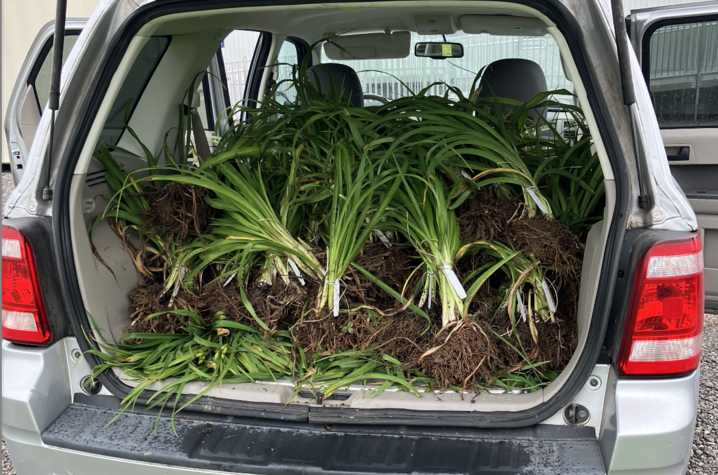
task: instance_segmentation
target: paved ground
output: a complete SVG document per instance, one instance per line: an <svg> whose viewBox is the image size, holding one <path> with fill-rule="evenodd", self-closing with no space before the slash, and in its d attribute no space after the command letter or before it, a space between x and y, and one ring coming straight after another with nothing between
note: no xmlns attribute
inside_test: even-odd
<svg viewBox="0 0 718 475"><path fill-rule="evenodd" d="M699 400L699 410L697 424L694 436L693 453L687 473L694 475L705 475L718 473L718 446L716 442L718 435L718 395L715 390L718 386L718 315L706 315L705 321L701 373L701 382Z"/></svg>
<svg viewBox="0 0 718 475"><path fill-rule="evenodd" d="M4 208L7 198L13 187L12 175L8 172L3 171L2 176L2 207ZM15 472L12 467L12 464L8 456L5 445L4 438L2 441L2 475L15 475Z"/></svg>
<svg viewBox="0 0 718 475"><path fill-rule="evenodd" d="M718 473L718 427L715 422L718 417L718 395L715 388L718 388L718 315L706 315L700 394L700 404L697 425L694 438L693 455L688 470L688 474L695 475L709 475ZM6 200L13 186L12 178L9 172L2 172L2 205L4 209ZM16 475L14 471L3 440L2 445L3 462L2 467L2 475Z"/></svg>
<svg viewBox="0 0 718 475"><path fill-rule="evenodd" d="M4 171L3 167L2 178L2 207L4 208L7 199L14 186L11 173Z"/></svg>

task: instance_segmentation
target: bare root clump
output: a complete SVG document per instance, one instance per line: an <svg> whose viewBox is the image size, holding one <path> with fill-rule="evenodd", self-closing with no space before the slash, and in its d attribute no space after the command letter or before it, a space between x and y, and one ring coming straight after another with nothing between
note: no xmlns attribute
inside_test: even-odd
<svg viewBox="0 0 718 475"><path fill-rule="evenodd" d="M204 188L173 181L160 188L154 189L145 193L149 203L149 208L142 212L142 218L145 224L145 230L151 233L155 233L173 237L183 243L191 232L200 235L207 230L214 216L214 209L205 201L208 191Z"/></svg>
<svg viewBox="0 0 718 475"><path fill-rule="evenodd" d="M170 292L166 292L161 284L140 284L129 295L132 302L130 307L131 313L131 324L140 333L162 333L173 334L181 332L186 319L169 312L183 307L196 306L198 300L195 295L185 291L180 291L173 300Z"/></svg>
<svg viewBox="0 0 718 475"><path fill-rule="evenodd" d="M583 252L577 236L555 219L539 216L514 220L508 223L502 234L505 240L511 243L516 249L533 256L544 266L554 269L561 276L568 275L577 276L580 270Z"/></svg>
<svg viewBox="0 0 718 475"><path fill-rule="evenodd" d="M523 203L517 199L503 199L497 198L486 192L479 192L475 198L464 203L456 210L457 219L460 227L460 235L462 243L469 243L481 240L486 241L491 241L500 237L504 232L508 223L514 220L520 219L528 214Z"/></svg>
<svg viewBox="0 0 718 475"><path fill-rule="evenodd" d="M496 371L499 361L495 338L492 334L489 325L483 321L469 321L459 320L444 327L433 339L434 346L426 351L419 360L421 371L426 375L435 379L440 389L446 389L454 387L465 388L478 379L487 379Z"/></svg>

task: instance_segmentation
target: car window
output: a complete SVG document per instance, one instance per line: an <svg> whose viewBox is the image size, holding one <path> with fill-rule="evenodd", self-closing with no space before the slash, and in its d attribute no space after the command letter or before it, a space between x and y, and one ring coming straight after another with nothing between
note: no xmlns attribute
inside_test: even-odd
<svg viewBox="0 0 718 475"><path fill-rule="evenodd" d="M101 134L100 140L114 145L118 143L125 126L128 122L147 84L169 45L170 39L166 37L151 37L142 49L130 70L116 98Z"/></svg>
<svg viewBox="0 0 718 475"><path fill-rule="evenodd" d="M46 106L49 99L49 95L51 79L52 59L53 57L54 47L52 44L47 51L46 56L40 64L40 67L30 75L28 82L34 88L39 109L41 114ZM63 54L63 65L79 37L79 31L68 31L64 41Z"/></svg>
<svg viewBox="0 0 718 475"><path fill-rule="evenodd" d="M239 30L235 30L226 37L221 46L223 63L226 75L227 87L231 104L234 105L243 99L253 56L256 49L260 33L255 31Z"/></svg>
<svg viewBox="0 0 718 475"><path fill-rule="evenodd" d="M644 71L651 94L659 123L662 128L701 127L718 127L718 20L688 23L663 25L644 37Z"/></svg>
<svg viewBox="0 0 718 475"><path fill-rule="evenodd" d="M299 62L299 56L296 44L289 40L285 40L279 52L277 60L277 82L292 78L292 72ZM293 103L296 99L296 90L287 83L284 87L280 86L277 95L281 97L274 98L287 103Z"/></svg>
<svg viewBox="0 0 718 475"><path fill-rule="evenodd" d="M421 35L411 32L411 54L405 58L392 59L335 61L328 58L322 48L322 62L334 62L346 64L356 70L361 80L364 94L377 95L389 100L412 94L407 88L417 92L433 83L442 82L460 89L464 94L468 94L476 76L482 68L497 60L511 58L519 58L532 60L541 66L546 77L548 90L563 89L573 92L573 84L565 77L557 44L550 35L540 37L479 35L467 34L462 32L446 36L446 41L461 43L464 47L464 57L444 60L436 60L413 56L414 46L418 41L438 42L443 41L443 36ZM438 84L430 89L431 94L443 95L446 91L446 87Z"/></svg>

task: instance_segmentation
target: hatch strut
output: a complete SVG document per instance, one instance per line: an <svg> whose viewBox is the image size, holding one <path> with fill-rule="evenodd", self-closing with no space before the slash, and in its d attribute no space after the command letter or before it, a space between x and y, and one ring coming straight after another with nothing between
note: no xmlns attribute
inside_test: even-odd
<svg viewBox="0 0 718 475"><path fill-rule="evenodd" d="M54 149L54 133L56 112L59 108L60 96L60 86L63 57L67 0L56 0L56 7L55 27L53 43L53 53L51 75L51 80L48 106L51 111L50 138L49 143L49 151L47 159L47 180L42 192L42 199L46 201L51 200L53 194L50 188L50 184L52 169L52 160Z"/></svg>
<svg viewBox="0 0 718 475"><path fill-rule="evenodd" d="M640 209L644 209L648 207L648 199L644 189L643 172L639 152L635 99L635 95L630 60L631 47L628 39L625 16L623 8L623 0L611 0L618 55L623 99L624 103L629 109L629 118L631 126L633 144L636 162L636 166L639 189L638 204Z"/></svg>

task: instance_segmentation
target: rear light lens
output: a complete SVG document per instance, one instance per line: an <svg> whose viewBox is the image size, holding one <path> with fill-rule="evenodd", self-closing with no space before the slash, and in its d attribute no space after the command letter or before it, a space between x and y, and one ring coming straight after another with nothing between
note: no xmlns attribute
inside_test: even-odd
<svg viewBox="0 0 718 475"><path fill-rule="evenodd" d="M36 264L31 245L18 230L10 226L2 225L2 335L3 339L16 343L38 345L45 345L50 340L51 336L38 277Z"/></svg>
<svg viewBox="0 0 718 475"><path fill-rule="evenodd" d="M704 286L703 255L700 237L685 240L660 242L654 245L646 252L639 263L619 358L619 371L624 375L674 376L695 370L698 366L701 354L704 306Z"/></svg>

